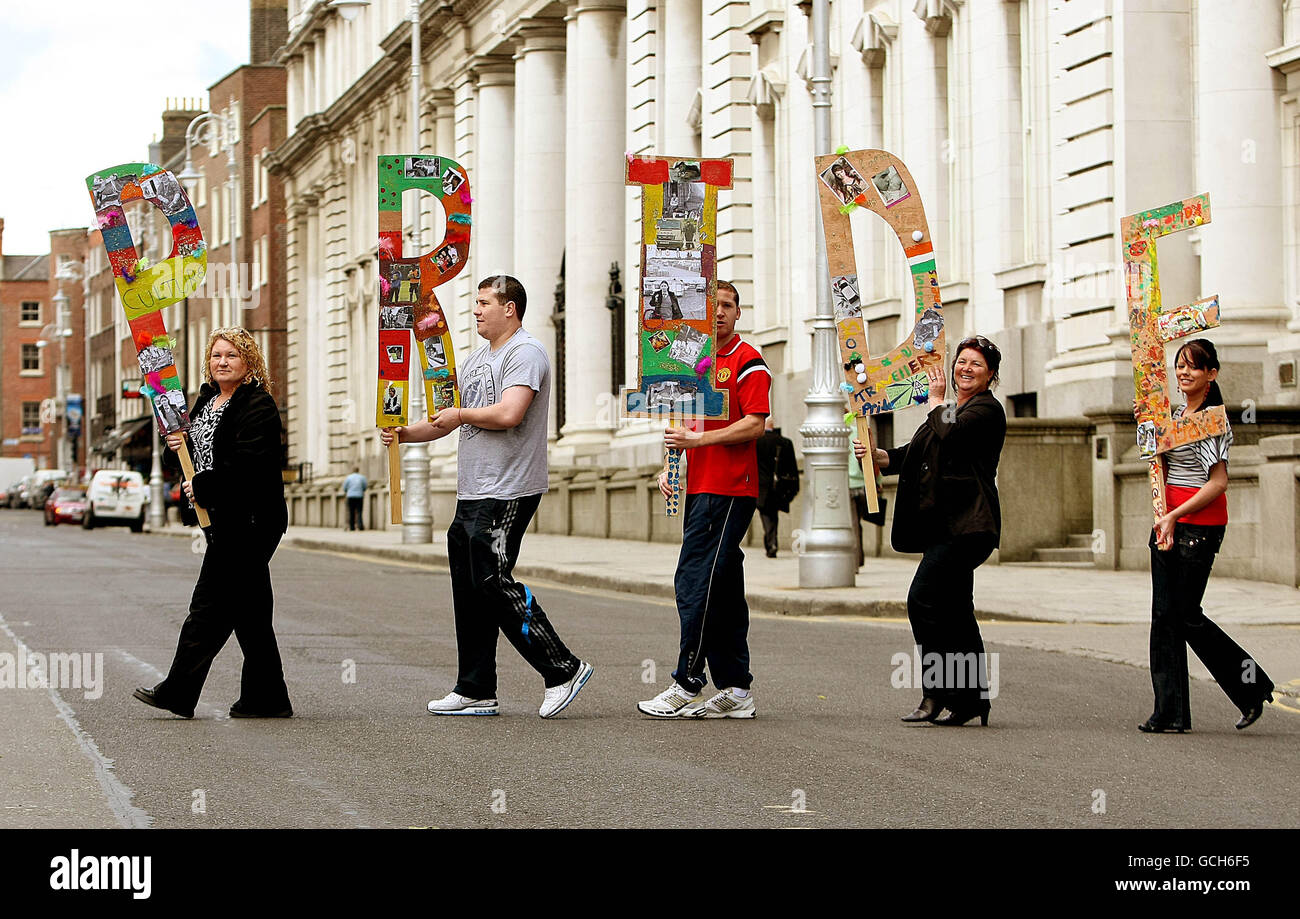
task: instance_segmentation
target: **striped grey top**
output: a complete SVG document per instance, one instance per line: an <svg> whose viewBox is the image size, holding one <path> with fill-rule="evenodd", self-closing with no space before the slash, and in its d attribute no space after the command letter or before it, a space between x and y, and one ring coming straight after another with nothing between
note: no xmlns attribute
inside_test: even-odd
<svg viewBox="0 0 1300 919"><path fill-rule="evenodd" d="M1170 485L1198 488L1207 483L1211 467L1220 461L1227 462L1230 447L1234 441L1230 424L1227 433L1180 446L1166 453L1167 481ZM1173 418L1177 419L1183 415L1187 406L1181 404L1173 411Z"/></svg>

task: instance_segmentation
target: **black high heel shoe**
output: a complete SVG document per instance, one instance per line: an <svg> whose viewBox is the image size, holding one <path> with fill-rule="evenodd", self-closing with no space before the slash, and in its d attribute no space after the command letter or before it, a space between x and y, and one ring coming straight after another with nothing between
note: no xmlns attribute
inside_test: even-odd
<svg viewBox="0 0 1300 919"><path fill-rule="evenodd" d="M1262 699L1244 712L1235 726L1237 730L1242 730L1253 724L1262 714L1265 703L1271 704L1273 700L1271 691Z"/></svg>
<svg viewBox="0 0 1300 919"><path fill-rule="evenodd" d="M900 718L902 722L912 723L923 722L932 722L937 718L942 710L942 707L936 699L927 696L923 698L921 702L913 712Z"/></svg>
<svg viewBox="0 0 1300 919"><path fill-rule="evenodd" d="M934 724L946 726L962 726L976 717L980 718L981 726L987 726L991 708L990 702L986 700L982 700L968 706L961 705L950 707L947 714L934 720Z"/></svg>

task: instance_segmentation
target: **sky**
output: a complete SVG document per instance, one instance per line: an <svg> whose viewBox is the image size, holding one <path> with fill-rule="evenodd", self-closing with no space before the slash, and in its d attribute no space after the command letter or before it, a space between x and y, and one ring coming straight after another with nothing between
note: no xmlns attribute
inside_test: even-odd
<svg viewBox="0 0 1300 919"><path fill-rule="evenodd" d="M149 143L161 134L161 114L169 98L199 98L206 109L207 88L248 59L250 0L59 0L58 4L33 0L0 0L0 201L0 215L5 221L3 248L5 253L38 255L49 251L48 230L89 225L94 216L84 182L86 175L121 163L146 161Z"/></svg>

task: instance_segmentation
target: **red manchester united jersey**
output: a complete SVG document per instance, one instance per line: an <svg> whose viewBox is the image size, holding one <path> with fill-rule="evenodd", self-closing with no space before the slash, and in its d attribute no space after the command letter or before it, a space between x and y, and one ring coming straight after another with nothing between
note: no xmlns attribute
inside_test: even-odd
<svg viewBox="0 0 1300 919"><path fill-rule="evenodd" d="M770 411L769 397L770 373L759 351L737 335L725 351L716 357L718 388L729 393L729 420L704 419L702 430L709 431L724 428L750 414L768 415ZM686 451L687 471L687 493L758 497L756 439L744 443L701 447Z"/></svg>

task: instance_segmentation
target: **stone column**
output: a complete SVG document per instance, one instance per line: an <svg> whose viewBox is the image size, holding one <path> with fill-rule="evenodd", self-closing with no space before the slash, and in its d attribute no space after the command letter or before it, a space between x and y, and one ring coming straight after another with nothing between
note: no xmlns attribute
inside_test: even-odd
<svg viewBox="0 0 1300 919"><path fill-rule="evenodd" d="M697 156L700 152L699 132L687 119L702 84L702 7L698 0L662 0L664 38L659 46L663 90L658 102L659 131L661 145L657 153L674 156Z"/></svg>
<svg viewBox="0 0 1300 919"><path fill-rule="evenodd" d="M605 401L599 397L610 389L610 316L605 304L611 263L618 261L629 278L623 256L625 207L626 89L625 4L619 0L581 0L568 4L567 85L575 89L567 96L565 174L566 302L566 420L559 444L570 455L600 453L608 448L611 425Z"/></svg>
<svg viewBox="0 0 1300 919"><path fill-rule="evenodd" d="M1284 87L1282 77L1264 63L1266 53L1281 43L1281 4L1242 4L1224 0L1198 0L1195 10L1197 100L1196 115L1197 187L1186 194L1204 190L1211 194L1212 223L1200 232L1201 296L1221 293L1223 329L1213 337L1224 344L1259 346L1281 331L1290 315L1283 296L1283 272L1278 270L1283 196L1280 141L1277 125L1280 98ZM1261 352L1238 355L1252 362L1260 359Z"/></svg>
<svg viewBox="0 0 1300 919"><path fill-rule="evenodd" d="M545 345L555 371L555 329L550 318L552 298L564 252L566 116L565 93L565 34L562 22L526 26L515 60L515 80L519 95L515 111L515 135L521 155L515 158L514 273L529 294L529 305L524 322L525 328ZM556 397L558 389L553 382L549 415L550 437L556 436Z"/></svg>
<svg viewBox="0 0 1300 919"><path fill-rule="evenodd" d="M434 125L433 148L435 153L455 158L454 115L454 93L449 89L434 90L430 95L430 101L434 111Z"/></svg>
<svg viewBox="0 0 1300 919"><path fill-rule="evenodd" d="M476 170L473 177L474 221L471 243L474 251L472 259L477 280L495 273L511 274L514 270L515 134L514 66L502 63L491 63L477 68L477 115L475 121Z"/></svg>
<svg viewBox="0 0 1300 919"><path fill-rule="evenodd" d="M1265 461L1259 468L1260 541L1261 579L1290 586L1300 586L1300 482L1300 435L1288 434L1261 438L1259 445Z"/></svg>

